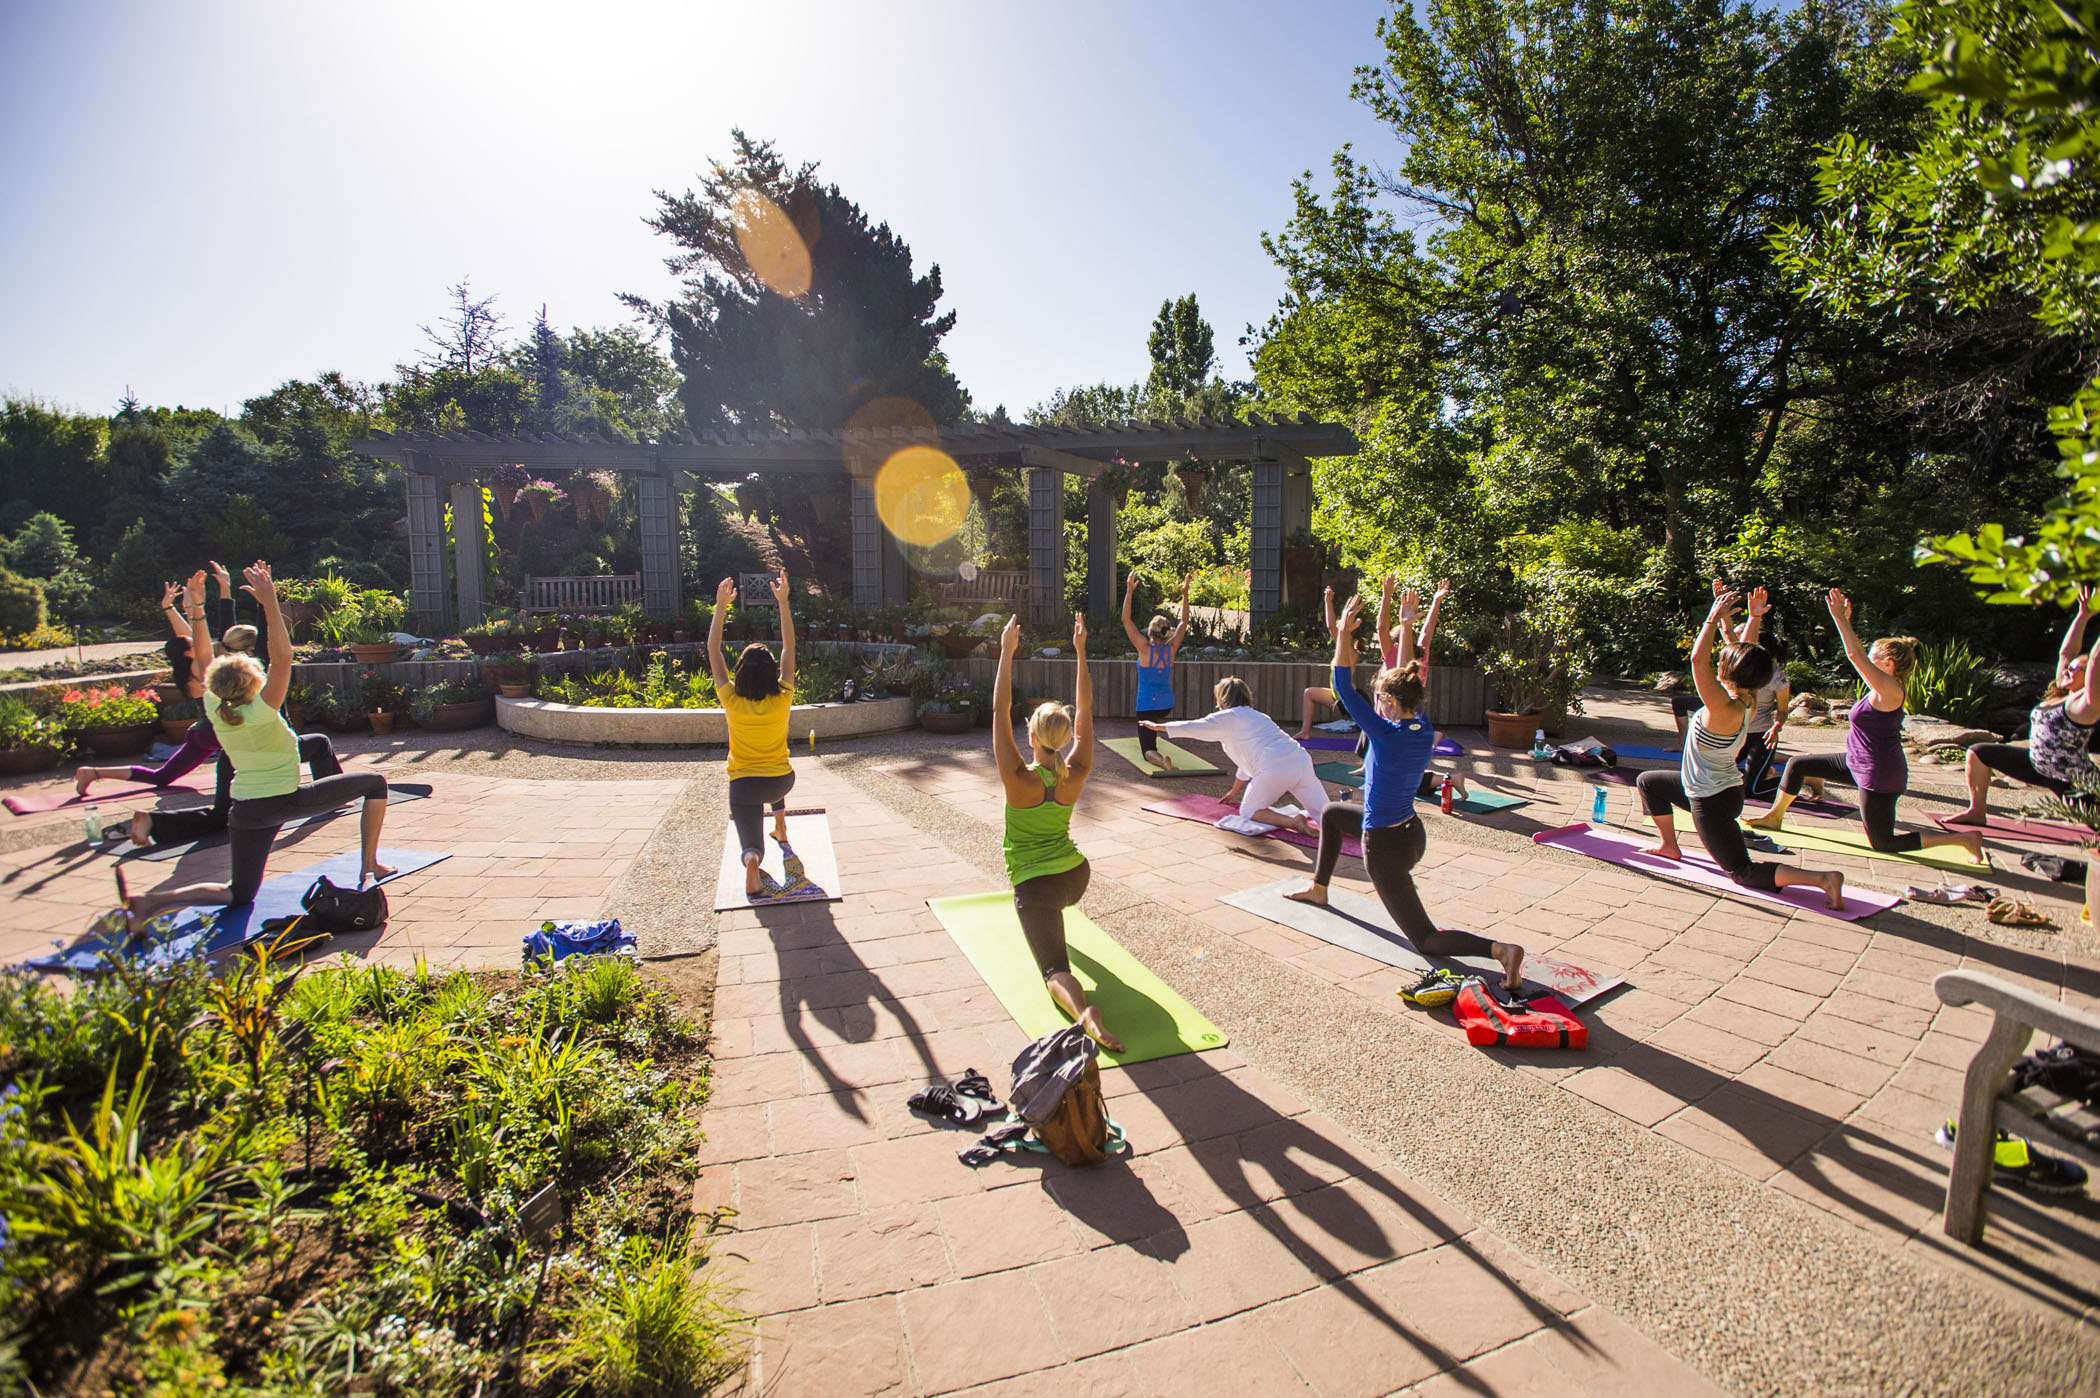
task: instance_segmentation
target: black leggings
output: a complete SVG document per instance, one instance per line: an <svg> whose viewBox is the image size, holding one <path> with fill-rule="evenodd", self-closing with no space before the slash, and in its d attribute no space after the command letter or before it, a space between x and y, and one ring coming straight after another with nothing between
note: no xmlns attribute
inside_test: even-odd
<svg viewBox="0 0 2100 1398"><path fill-rule="evenodd" d="M383 775L370 771L331 776L277 796L233 800L228 818L231 849L230 906L251 903L261 883L272 842L283 825L292 819L332 811L359 799L385 801L389 790Z"/></svg>
<svg viewBox="0 0 2100 1398"><path fill-rule="evenodd" d="M1777 790L1778 776L1772 770L1774 755L1771 745L1772 729L1748 735L1738 763L1745 775L1744 788L1747 797L1763 799Z"/></svg>
<svg viewBox="0 0 2100 1398"><path fill-rule="evenodd" d="M1412 879L1412 871L1426 850L1426 829L1419 815L1395 825L1363 829L1361 808L1337 803L1328 805L1321 816L1319 854L1313 883L1324 888L1329 883L1346 837L1356 835L1361 839L1364 864L1385 909L1415 948L1426 954L1440 956L1492 955L1492 941L1466 931L1439 928L1429 916Z"/></svg>
<svg viewBox="0 0 2100 1398"><path fill-rule="evenodd" d="M1700 840L1714 860L1738 885L1768 892L1777 891L1776 866L1752 862L1740 822L1744 806L1744 792L1740 785L1710 796L1696 797L1686 795L1680 773L1661 768L1641 772L1636 783L1644 812L1652 818L1670 815L1675 807L1688 810Z"/></svg>
<svg viewBox="0 0 2100 1398"><path fill-rule="evenodd" d="M768 805L776 812L786 809L786 797L794 785L796 775L792 771L778 776L757 776L732 779L729 784L729 798L731 817L737 831L742 853L763 855L763 826Z"/></svg>
<svg viewBox="0 0 2100 1398"><path fill-rule="evenodd" d="M149 818L149 841L155 845L189 843L227 830L232 799L230 792L233 770L232 762L222 752L217 761L215 798L209 807L153 812ZM316 781L339 774L343 771L327 736L322 734L303 734L298 737L299 757Z"/></svg>
<svg viewBox="0 0 2100 1398"><path fill-rule="evenodd" d="M1979 744L1969 749L1987 768L2027 785L2045 788L2060 798L2069 798L2073 793L2073 785L2039 773L2033 765L2029 749L2007 744Z"/></svg>
<svg viewBox="0 0 2100 1398"><path fill-rule="evenodd" d="M1157 755L1157 746L1160 735L1150 729L1140 726L1138 735L1141 753ZM1136 718L1141 722L1165 722L1173 711L1171 707L1137 711Z"/></svg>
<svg viewBox="0 0 2100 1398"><path fill-rule="evenodd" d="M1014 885L1014 903L1024 936L1044 978L1070 969L1064 926L1064 910L1079 903L1090 883L1090 865L1084 860L1072 869L1028 879Z"/></svg>
<svg viewBox="0 0 2100 1398"><path fill-rule="evenodd" d="M1877 852L1889 853L1917 851L1923 846L1921 836L1915 832L1898 832L1895 828L1895 816L1900 793L1860 790L1858 803L1869 846ZM1842 753L1798 755L1788 760L1781 785L1789 797L1798 796L1806 779L1812 777L1847 786L1856 786L1857 782Z"/></svg>

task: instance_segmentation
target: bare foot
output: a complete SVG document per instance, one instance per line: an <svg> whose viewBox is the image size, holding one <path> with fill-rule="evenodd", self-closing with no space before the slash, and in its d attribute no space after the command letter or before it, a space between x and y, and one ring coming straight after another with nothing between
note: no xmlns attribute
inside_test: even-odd
<svg viewBox="0 0 2100 1398"><path fill-rule="evenodd" d="M1453 774L1452 779L1452 786L1455 799L1463 800L1468 799L1470 794L1468 785L1464 778Z"/></svg>
<svg viewBox="0 0 2100 1398"><path fill-rule="evenodd" d="M1828 907L1834 911L1842 910L1843 904L1843 876L1841 872L1831 871L1822 875L1818 881L1825 894Z"/></svg>
<svg viewBox="0 0 2100 1398"><path fill-rule="evenodd" d="M1312 736L1311 728L1304 728L1292 736L1300 742L1308 741Z"/></svg>
<svg viewBox="0 0 2100 1398"><path fill-rule="evenodd" d="M87 794L89 786L97 779L93 768L87 767L76 768L75 783L77 797L83 797Z"/></svg>
<svg viewBox="0 0 2100 1398"><path fill-rule="evenodd" d="M1973 861L1980 865L1986 862L1983 835L1982 831L1968 831L1963 833L1962 845L1968 852Z"/></svg>
<svg viewBox="0 0 2100 1398"><path fill-rule="evenodd" d="M362 873L362 877L368 877L376 882L387 877L391 876L397 872L395 867L380 863L375 860L365 863Z"/></svg>
<svg viewBox="0 0 2100 1398"><path fill-rule="evenodd" d="M1514 944L1494 943L1491 953L1504 970L1506 987L1513 997L1519 993L1523 984L1522 967L1525 956L1523 948Z"/></svg>
<svg viewBox="0 0 2100 1398"><path fill-rule="evenodd" d="M1078 1021L1086 1033L1104 1048L1111 1052L1122 1052L1124 1044L1107 1030L1102 1020L1099 1007L1090 1005L1083 1010Z"/></svg>
<svg viewBox="0 0 2100 1398"><path fill-rule="evenodd" d="M759 858L748 855L744 857L745 891L747 897L757 896L762 890L762 878Z"/></svg>
<svg viewBox="0 0 2100 1398"><path fill-rule="evenodd" d="M1823 800L1826 794L1826 785L1824 779L1811 777L1805 779L1806 795L1815 800Z"/></svg>
<svg viewBox="0 0 2100 1398"><path fill-rule="evenodd" d="M151 816L149 812L140 811L133 814L128 824L127 833L130 841L135 847L146 848L151 842Z"/></svg>
<svg viewBox="0 0 2100 1398"><path fill-rule="evenodd" d="M1941 818L1940 823L1944 825L1957 825L1957 824L1982 826L1988 824L1988 813L1982 809L1971 807L1958 813Z"/></svg>
<svg viewBox="0 0 2100 1398"><path fill-rule="evenodd" d="M1328 893L1325 886L1317 884L1309 884L1305 889L1283 895L1286 899L1311 905L1325 907L1328 901Z"/></svg>
<svg viewBox="0 0 2100 1398"><path fill-rule="evenodd" d="M1757 819L1745 822L1750 828L1768 831L1776 831L1782 828L1781 820L1775 811Z"/></svg>
<svg viewBox="0 0 2100 1398"><path fill-rule="evenodd" d="M1666 844L1660 842L1654 846L1640 850L1641 854L1665 859L1675 862L1681 862L1682 856L1680 847L1673 843Z"/></svg>
<svg viewBox="0 0 2100 1398"><path fill-rule="evenodd" d="M787 835L784 815L776 816L774 837L776 842L784 846L787 844Z"/></svg>

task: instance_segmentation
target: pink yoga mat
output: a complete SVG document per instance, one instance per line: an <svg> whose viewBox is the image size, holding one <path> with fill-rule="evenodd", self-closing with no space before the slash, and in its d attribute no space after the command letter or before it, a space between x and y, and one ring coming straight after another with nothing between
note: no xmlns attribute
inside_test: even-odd
<svg viewBox="0 0 2100 1398"><path fill-rule="evenodd" d="M1903 900L1897 897L1847 884L1843 909L1829 910L1820 891L1810 887L1795 887L1772 893L1740 886L1707 857L1681 845L1687 858L1678 863L1639 853L1647 840L1618 831L1577 824L1534 834L1533 842L1586 855L1614 864L1720 892L1849 921L1891 909ZM1778 832L1777 840L1784 845L1785 831ZM1687 839L1696 840L1689 830L1685 832Z"/></svg>
<svg viewBox="0 0 2100 1398"><path fill-rule="evenodd" d="M1146 811L1215 826L1220 817L1237 812L1238 806L1209 795L1192 794L1171 800L1148 804L1142 808ZM1304 848L1318 849L1318 839L1277 827L1265 837L1280 839ZM1348 857L1362 858L1359 839L1345 837L1341 852ZM1238 832L1221 831L1230 834Z"/></svg>
<svg viewBox="0 0 2100 1398"><path fill-rule="evenodd" d="M82 808L96 804L152 798L170 790L201 791L210 789L215 780L215 767L209 762L164 787L128 782L98 781L85 798L77 796L70 785L57 790L0 797L0 805L18 815Z"/></svg>
<svg viewBox="0 0 2100 1398"><path fill-rule="evenodd" d="M2093 833L2075 826L2043 821L2030 821L1993 816L1982 826L1969 823L1950 824L1946 817L1935 815L1930 818L1943 828L1954 831L1981 829L1988 835L2009 839L2060 845L2078 845L2093 837Z"/></svg>

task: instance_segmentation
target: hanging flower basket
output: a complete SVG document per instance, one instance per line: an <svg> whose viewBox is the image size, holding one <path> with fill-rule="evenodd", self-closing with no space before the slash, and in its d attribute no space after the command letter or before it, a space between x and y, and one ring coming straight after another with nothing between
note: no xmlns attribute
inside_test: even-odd
<svg viewBox="0 0 2100 1398"><path fill-rule="evenodd" d="M1199 504L1205 487L1211 476L1211 468L1194 462L1178 467L1176 474L1183 487L1184 493L1191 507Z"/></svg>
<svg viewBox="0 0 2100 1398"><path fill-rule="evenodd" d="M490 488L499 518L506 523L509 521L519 493L518 488L497 484Z"/></svg>
<svg viewBox="0 0 2100 1398"><path fill-rule="evenodd" d="M547 511L560 497L561 491L549 481L536 480L519 491L536 523L544 521Z"/></svg>
<svg viewBox="0 0 2100 1398"><path fill-rule="evenodd" d="M970 492L982 510L988 513L991 508L997 484L996 477L988 472L971 476L969 483Z"/></svg>
<svg viewBox="0 0 2100 1398"><path fill-rule="evenodd" d="M748 481L738 485L735 489L735 496L739 512L744 520L749 521L756 514L762 511L764 502L763 487L757 481Z"/></svg>

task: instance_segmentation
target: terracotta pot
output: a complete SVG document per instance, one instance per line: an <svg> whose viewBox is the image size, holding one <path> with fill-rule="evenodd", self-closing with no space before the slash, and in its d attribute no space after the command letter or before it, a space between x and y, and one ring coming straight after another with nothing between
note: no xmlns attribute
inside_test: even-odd
<svg viewBox="0 0 2100 1398"><path fill-rule="evenodd" d="M393 730L395 722L395 715L390 712L372 712L367 715L373 734L378 735L388 734Z"/></svg>
<svg viewBox="0 0 2100 1398"><path fill-rule="evenodd" d="M497 507L499 515L504 521L508 521L518 495L518 488L509 486L498 485L491 487L491 492Z"/></svg>
<svg viewBox="0 0 2100 1398"><path fill-rule="evenodd" d="M184 691L182 687L170 682L161 682L153 685L152 688L159 703L165 705L176 704L189 697Z"/></svg>
<svg viewBox="0 0 2100 1398"><path fill-rule="evenodd" d="M163 732L171 740L180 741L198 720L193 718L170 719L164 718L160 720Z"/></svg>
<svg viewBox="0 0 2100 1398"><path fill-rule="evenodd" d="M399 656L401 647L392 641L384 643L364 644L352 644L345 647L359 664L366 665L390 664Z"/></svg>
<svg viewBox="0 0 2100 1398"><path fill-rule="evenodd" d="M528 698L531 694L531 685L523 683L515 684L499 683L497 687L501 697L512 699Z"/></svg>
<svg viewBox="0 0 2100 1398"><path fill-rule="evenodd" d="M928 732L951 735L966 732L974 726L974 721L968 713L952 713L930 712L920 716L920 723Z"/></svg>
<svg viewBox="0 0 2100 1398"><path fill-rule="evenodd" d="M287 704L284 710L287 722L295 731L301 730L305 727L308 717L308 705L301 703Z"/></svg>
<svg viewBox="0 0 2100 1398"><path fill-rule="evenodd" d="M1528 749L1535 734L1542 725L1540 712L1536 711L1517 714L1488 710L1486 716L1489 745L1507 748Z"/></svg>
<svg viewBox="0 0 2100 1398"><path fill-rule="evenodd" d="M891 631L892 641L900 643L906 641L906 623L900 619L891 623Z"/></svg>
<svg viewBox="0 0 2100 1398"><path fill-rule="evenodd" d="M997 482L995 477L988 475L972 478L969 484L971 493L982 509L987 512L991 509Z"/></svg>
<svg viewBox="0 0 2100 1398"><path fill-rule="evenodd" d="M670 636L673 643L689 643L693 638L688 631L681 629L674 629Z"/></svg>
<svg viewBox="0 0 2100 1398"><path fill-rule="evenodd" d="M0 777L24 775L47 770L57 765L60 757L59 750L52 748L24 748L0 750Z"/></svg>
<svg viewBox="0 0 2100 1398"><path fill-rule="evenodd" d="M420 721L420 726L427 731L457 731L481 726L494 719L494 699L486 699L439 705L431 716Z"/></svg>
<svg viewBox="0 0 2100 1398"><path fill-rule="evenodd" d="M561 633L558 626L544 626L534 630L531 635L531 648L537 650L556 650L560 647Z"/></svg>
<svg viewBox="0 0 2100 1398"><path fill-rule="evenodd" d="M463 637L465 643L475 655L503 654L518 649L522 642L522 638L514 636Z"/></svg>
<svg viewBox="0 0 2100 1398"><path fill-rule="evenodd" d="M68 736L96 756L126 756L145 751L151 744L159 729L158 721L115 727L68 730Z"/></svg>

